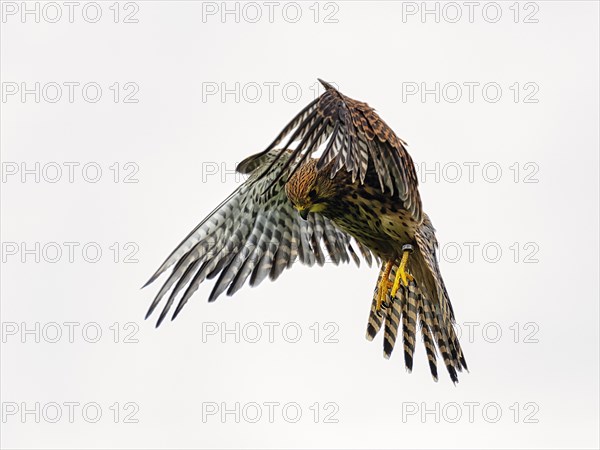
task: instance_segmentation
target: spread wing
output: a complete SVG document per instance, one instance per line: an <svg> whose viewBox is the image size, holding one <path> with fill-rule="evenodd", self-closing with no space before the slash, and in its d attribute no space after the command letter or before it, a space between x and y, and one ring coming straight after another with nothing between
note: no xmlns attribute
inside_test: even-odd
<svg viewBox="0 0 600 450"><path fill-rule="evenodd" d="M412 159L405 148L405 144L379 116L374 110L365 103L350 98L342 94L326 82L319 80L327 90L294 117L266 150L241 164L242 172L261 159L273 154L275 147L286 140L283 149L291 148L291 144L297 143L291 158L286 158L286 164L280 166L279 176L292 173L323 145L324 149L316 168L322 168L332 162L331 178L343 167L352 174L353 181L359 179L363 184L370 164L377 174L382 192L389 190L391 195L396 194L402 201L405 209L410 211L415 220L421 221L421 202L418 190L418 181ZM276 150L276 156L263 174L270 174L280 162L286 150Z"/></svg>
<svg viewBox="0 0 600 450"><path fill-rule="evenodd" d="M179 293L183 291L172 316L173 320L191 296L206 279L218 278L208 300L213 301L224 292L231 295L241 288L249 278L250 286L256 286L268 276L274 280L298 259L306 265L322 265L329 260L335 264L353 259L358 265L360 261L355 249L359 251L370 266L373 257L368 249L338 229L327 219L319 214L311 213L305 222L287 199L284 188L287 176L281 176L281 170L292 156L290 152L267 155L249 170L253 174L192 231L170 255L146 284L150 284L171 267L171 272L159 291L150 307L146 317L150 316L163 298L167 298L157 323L157 327L163 321ZM261 177L266 166L270 166L276 156L274 172Z"/></svg>

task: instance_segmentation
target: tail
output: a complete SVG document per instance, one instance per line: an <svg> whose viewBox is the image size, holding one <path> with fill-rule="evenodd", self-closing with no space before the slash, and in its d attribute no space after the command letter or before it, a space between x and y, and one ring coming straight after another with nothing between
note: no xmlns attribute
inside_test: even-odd
<svg viewBox="0 0 600 450"><path fill-rule="evenodd" d="M458 383L458 372L468 368L454 326L454 313L437 262L437 243L432 225L426 215L425 219L417 233L416 239L418 248L409 258L408 270L414 275L415 280L409 282L408 286L401 286L395 297L391 299L389 293L380 311L376 311L377 288L374 295L367 328L367 339L372 340L382 327L384 327L384 357L389 358L394 348L400 324L402 325L405 365L408 371L412 371L417 329L420 328L431 373L434 380L438 380L437 363L437 350L441 356L453 383ZM400 260L396 260L389 276L392 283ZM382 276L380 272L377 286Z"/></svg>

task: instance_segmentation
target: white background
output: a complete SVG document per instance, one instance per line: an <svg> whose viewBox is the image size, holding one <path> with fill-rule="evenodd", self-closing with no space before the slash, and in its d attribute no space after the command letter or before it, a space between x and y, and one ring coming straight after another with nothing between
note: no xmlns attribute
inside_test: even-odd
<svg viewBox="0 0 600 450"><path fill-rule="evenodd" d="M500 3L501 18L492 24L496 10L481 2L470 21L468 6L458 2L461 19L452 24L457 10L439 3L440 16L411 14L422 3L369 2L303 3L298 21L295 6L276 5L271 23L267 4L258 3L263 16L254 24L255 11L239 3L237 15L206 14L222 3L148 1L117 5L120 15L116 24L112 2L100 3L102 18L91 24L95 11L80 3L70 24L67 5L58 2L63 17L54 24L55 11L40 5L40 22L3 2L1 57L2 88L46 86L38 104L33 95L6 95L1 104L2 188L2 447L7 448L253 448L274 447L399 448L598 447L598 3L589 2ZM470 371L455 388L442 367L438 384L431 381L422 345L417 345L414 373L406 374L400 347L388 362L382 356L381 336L369 343L363 336L378 268L326 265L322 268L295 267L276 280L207 305L211 283L202 286L175 322L166 321L160 329L142 318L159 285L138 289L188 231L242 181L230 173L239 160L266 147L287 121L314 97L316 77L335 82L345 94L370 103L405 141L417 165L438 172L421 179L421 195L446 253L440 265L453 302ZM77 88L71 104L64 82L99 83L103 94L96 104L84 99ZM114 102L113 83L135 83L137 103ZM64 253L57 263L48 255L12 251L59 242ZM232 409L239 402L240 417L202 414L210 402ZM85 180L80 169L88 162L101 167L103 175L96 184ZM80 250L88 242L103 249L99 262L86 262ZM440 97L405 94L422 83L430 89L440 82ZM503 94L495 103L483 96L481 86L496 82ZM207 335L210 327L234 329L236 323L249 335ZM303 415L296 423L281 408L295 401ZM136 263L123 263L127 242L137 246ZM123 183L127 162L135 164L137 183ZM239 94L203 96L210 87L237 89ZM83 404L97 403L103 414L94 424L92 410L82 413ZM63 85L63 97L54 104L48 82ZM7 173L24 163L40 176ZM246 406L253 401L262 405L262 418L253 424L256 410ZM462 98L453 103L452 82L463 87ZM257 344L251 341L254 321L264 334ZM64 242L79 242L71 263ZM265 402L279 402L271 424ZM471 103L464 83L479 83ZM70 182L64 162L79 163ZM264 322L277 322L272 344ZM71 423L65 401L78 403ZM52 182L55 163L64 168L61 178ZM65 322L77 322L71 344ZM98 327L103 333L97 344L88 342ZM117 184L110 168L116 162L121 169ZM303 332L298 343L289 343L297 327ZM278 83L270 100L265 83ZM117 263L111 246L117 241L121 249ZM131 12L138 23L124 23L124 15ZM325 414L333 410L336 423L326 423ZM54 402L61 405L62 416L55 420ZM465 242L477 243L472 259ZM56 322L64 335L53 344L56 328ZM38 403L41 412L21 415ZM137 423L125 423L128 410ZM467 164L476 165L470 181ZM334 342L323 342L332 329ZM124 343L127 330L135 342Z"/></svg>

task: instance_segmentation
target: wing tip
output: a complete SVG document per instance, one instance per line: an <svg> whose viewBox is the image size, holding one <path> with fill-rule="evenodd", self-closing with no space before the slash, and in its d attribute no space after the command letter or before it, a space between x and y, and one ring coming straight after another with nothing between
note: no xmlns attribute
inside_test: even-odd
<svg viewBox="0 0 600 450"><path fill-rule="evenodd" d="M159 274L157 271L156 273L151 276L140 289L144 289L145 288L151 284L158 278Z"/></svg>
<svg viewBox="0 0 600 450"><path fill-rule="evenodd" d="M150 316L152 314L153 308L151 307L146 313L144 319L145 320L147 320Z"/></svg>
<svg viewBox="0 0 600 450"><path fill-rule="evenodd" d="M320 78L317 78L317 79L325 89L330 90L330 89L335 90L336 90L335 87L334 87L329 83Z"/></svg>
<svg viewBox="0 0 600 450"><path fill-rule="evenodd" d="M146 320L150 317L158 305L159 301L158 301L155 299L150 306L147 312L146 311L145 320Z"/></svg>
<svg viewBox="0 0 600 450"><path fill-rule="evenodd" d="M167 315L170 304L167 303L167 304L161 313L159 317L155 326L155 328L158 328L162 323Z"/></svg>
<svg viewBox="0 0 600 450"><path fill-rule="evenodd" d="M173 314L171 318L171 321L175 320L183 308L184 304L181 300L177 305Z"/></svg>

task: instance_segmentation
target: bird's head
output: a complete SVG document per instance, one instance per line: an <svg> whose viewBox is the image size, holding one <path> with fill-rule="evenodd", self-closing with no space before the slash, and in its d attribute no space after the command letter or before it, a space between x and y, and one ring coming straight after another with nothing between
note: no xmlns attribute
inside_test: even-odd
<svg viewBox="0 0 600 450"><path fill-rule="evenodd" d="M335 194L335 186L329 175L329 170L317 170L317 159L311 159L301 166L286 183L285 188L286 193L293 206L297 209L302 218L306 220L309 212L323 212L327 207L329 202Z"/></svg>

